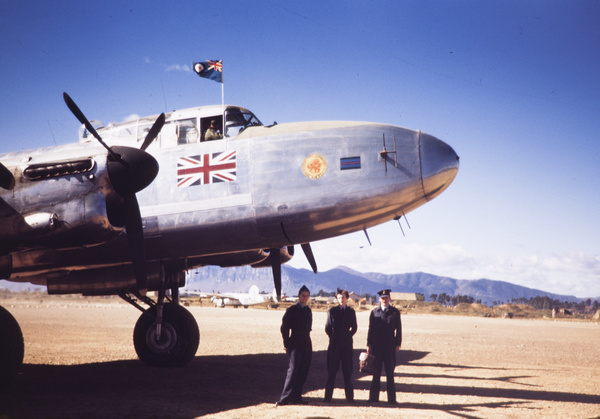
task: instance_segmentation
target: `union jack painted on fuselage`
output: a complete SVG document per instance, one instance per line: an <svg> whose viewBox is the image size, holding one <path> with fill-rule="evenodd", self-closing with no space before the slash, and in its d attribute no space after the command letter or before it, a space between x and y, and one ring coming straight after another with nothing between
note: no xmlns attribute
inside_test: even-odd
<svg viewBox="0 0 600 419"><path fill-rule="evenodd" d="M200 155L177 158L177 187L185 187L223 182L230 182L236 180L236 151L226 151L219 153L209 153Z"/></svg>

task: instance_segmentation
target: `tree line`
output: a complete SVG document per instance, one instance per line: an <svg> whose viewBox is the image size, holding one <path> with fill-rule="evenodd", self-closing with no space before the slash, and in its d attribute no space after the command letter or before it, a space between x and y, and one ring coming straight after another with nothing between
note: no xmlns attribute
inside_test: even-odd
<svg viewBox="0 0 600 419"><path fill-rule="evenodd" d="M594 312L600 309L600 304L597 300L593 301L589 299L577 302L573 301L561 301L545 296L538 296L530 298L513 298L509 301L492 301L491 307L508 303L529 305L535 309L541 310L564 309L584 311L586 307L591 307ZM466 295L451 295L444 293L430 295L430 301L437 302L442 305L447 306L455 306L461 303L471 304L475 303L482 304L482 300ZM314 295L318 296L335 297L335 291L325 291L321 289ZM373 296L369 293L365 293L361 296L368 300ZM485 305L488 305L486 300Z"/></svg>
<svg viewBox="0 0 600 419"><path fill-rule="evenodd" d="M437 302L443 305L450 306L455 306L461 303L473 304L474 303L481 304L481 299L476 300L472 297L467 295L459 295L453 296L445 293L439 294L431 294L430 297L431 301Z"/></svg>
<svg viewBox="0 0 600 419"><path fill-rule="evenodd" d="M509 301L514 304L521 304L528 305L538 310L567 309L584 311L586 307L591 307L594 312L600 308L600 304L597 300L593 301L589 299L577 302L571 301L561 301L545 296L537 296L530 298L513 298ZM475 303L482 304L481 299L475 299L467 295L459 295L453 296L445 293L439 294L430 294L430 300L448 306L455 306L461 303L465 303L470 304ZM493 301L491 306L501 305L505 303L504 301Z"/></svg>
<svg viewBox="0 0 600 419"><path fill-rule="evenodd" d="M586 300L578 302L568 301L560 301L556 299L552 299L547 296L542 297L538 296L529 299L521 298L514 298L510 301L517 304L526 304L531 306L536 309L568 309L581 311L585 311L585 307L592 307L592 311L596 311L600 308L600 304L597 300L593 301L589 298Z"/></svg>

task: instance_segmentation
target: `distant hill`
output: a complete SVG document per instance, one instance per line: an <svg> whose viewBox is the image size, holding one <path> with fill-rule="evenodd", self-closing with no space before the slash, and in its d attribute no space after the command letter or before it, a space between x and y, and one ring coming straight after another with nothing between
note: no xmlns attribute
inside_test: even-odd
<svg viewBox="0 0 600 419"><path fill-rule="evenodd" d="M555 294L500 281L486 279L472 280L461 280L419 272L389 275L380 273L362 273L342 266L317 274L305 269L299 269L284 265L282 269L282 291L287 295L296 295L300 286L305 285L315 294L322 290L329 293L339 287L361 294L368 293L374 296L380 289L389 288L396 292L422 293L428 300L431 294L466 295L490 305L494 302L509 302L514 298L548 297L555 300L579 302L585 299L572 296ZM247 292L251 285L257 285L262 292L273 292L272 270L268 268L253 268L249 267L223 268L209 266L190 272L185 289L192 291L213 292ZM1 280L0 287L15 291L44 289L30 284L14 283Z"/></svg>
<svg viewBox="0 0 600 419"><path fill-rule="evenodd" d="M322 290L330 293L339 287L361 294L368 293L375 295L380 289L389 288L396 292L422 293L428 300L431 294L467 295L490 305L493 301L508 302L514 298L547 297L561 301L572 301L576 302L585 300L574 296L561 295L504 282L486 279L472 280L462 280L438 276L420 272L388 275L379 273L363 273L341 266L315 275L312 271L283 265L282 270L282 291L288 295L296 295L301 285L306 285L314 294ZM208 292L246 292L251 285L256 284L262 292L270 292L274 289L271 270L267 268L256 269L249 267L231 268L205 267L192 272L188 279L187 289Z"/></svg>

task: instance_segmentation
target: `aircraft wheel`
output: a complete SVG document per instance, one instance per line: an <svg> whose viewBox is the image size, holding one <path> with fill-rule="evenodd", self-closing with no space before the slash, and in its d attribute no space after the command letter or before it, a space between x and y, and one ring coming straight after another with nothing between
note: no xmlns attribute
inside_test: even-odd
<svg viewBox="0 0 600 419"><path fill-rule="evenodd" d="M156 306L148 310L152 316L145 314L141 315L134 328L134 346L139 358L145 363L152 366L167 367L180 367L189 363L193 358L198 348L200 336L197 322L190 312L178 304L164 304L162 328L160 339L157 339L156 326L153 317L156 313Z"/></svg>
<svg viewBox="0 0 600 419"><path fill-rule="evenodd" d="M23 363L24 351L24 343L21 330L16 320L7 310L0 306L0 390L6 389L17 375Z"/></svg>

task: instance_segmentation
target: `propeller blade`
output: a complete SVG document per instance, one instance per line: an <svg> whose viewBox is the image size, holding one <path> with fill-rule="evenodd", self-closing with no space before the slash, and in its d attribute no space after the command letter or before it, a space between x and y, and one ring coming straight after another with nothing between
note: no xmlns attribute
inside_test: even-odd
<svg viewBox="0 0 600 419"><path fill-rule="evenodd" d="M141 150L135 148L119 146L110 147L105 143L86 117L67 93L63 93L64 100L70 110L86 128L108 151L109 155L107 165L109 178L114 190L124 199L125 223L126 232L131 255L132 264L138 290L142 294L148 290L148 284L142 220L139 206L135 193L145 188L155 179L159 169L158 162L148 153L144 151L156 137L165 123L165 115L161 114L157 119L143 142ZM3 174L0 167L0 187L3 183Z"/></svg>
<svg viewBox="0 0 600 419"><path fill-rule="evenodd" d="M65 91L63 95L65 102L70 110L76 117L86 128L100 143L103 146L108 150L115 160L118 160L118 155L115 154L111 149L102 139L94 128L89 121L75 103Z"/></svg>
<svg viewBox="0 0 600 419"><path fill-rule="evenodd" d="M15 184L15 179L12 173L1 163L0 164L0 187L1 187L6 190L11 190L14 188Z"/></svg>
<svg viewBox="0 0 600 419"><path fill-rule="evenodd" d="M277 299L280 300L281 298L282 279L281 276L281 258L279 249L270 249L270 256L269 256L271 263L273 273L274 283Z"/></svg>
<svg viewBox="0 0 600 419"><path fill-rule="evenodd" d="M305 243L300 245L312 269L315 274L318 272L316 261L314 257L310 243Z"/></svg>
<svg viewBox="0 0 600 419"><path fill-rule="evenodd" d="M142 221L138 203L135 194L131 194L126 196L124 200L125 210L125 227L130 249L133 268L138 290L143 293L148 289L145 251Z"/></svg>
<svg viewBox="0 0 600 419"><path fill-rule="evenodd" d="M164 125L165 121L165 115L163 112L157 119L151 128L146 137L140 149L143 151L145 151L158 135Z"/></svg>
<svg viewBox="0 0 600 419"><path fill-rule="evenodd" d="M109 177L111 183L116 192L122 197L139 192L151 184L156 177L159 171L159 165L155 158L147 152L132 147L118 146L112 146L112 151L119 155L118 160L114 160L109 156L107 164Z"/></svg>

